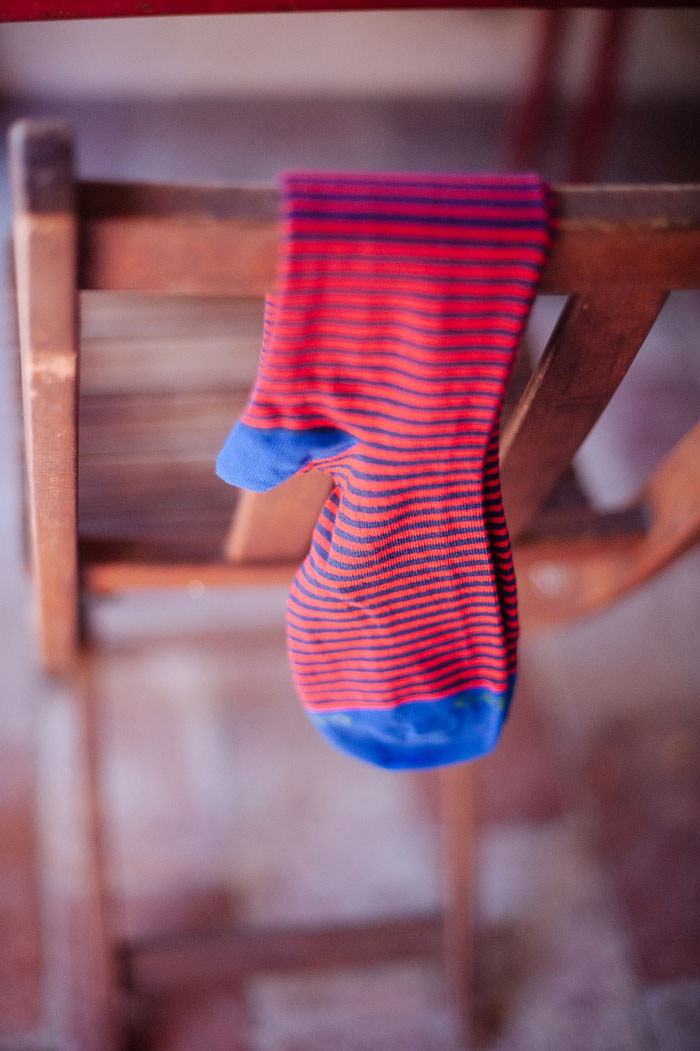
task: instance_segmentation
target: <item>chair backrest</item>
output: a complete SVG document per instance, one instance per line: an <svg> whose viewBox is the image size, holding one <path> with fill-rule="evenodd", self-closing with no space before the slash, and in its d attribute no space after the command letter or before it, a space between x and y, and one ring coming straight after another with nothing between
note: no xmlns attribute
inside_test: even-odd
<svg viewBox="0 0 700 1051"><path fill-rule="evenodd" d="M289 579L305 548L330 482L320 474L295 478L270 494L244 494L229 529L232 501L206 462L205 471L148 447L148 437L157 427L157 405L194 444L203 418L223 436L249 381L223 385L200 356L166 343L155 367L127 355L100 391L79 398L80 294L86 292L163 294L169 303L200 297L218 298L232 309L222 317L256 328L260 300L274 285L278 228L276 191L267 188L166 186L75 181L70 128L27 120L12 127L10 145L14 208L15 269L22 365L31 548L43 662L48 671L61 674L71 667L79 638L79 597L85 593L174 585L231 586ZM625 374L671 290L700 286L700 186L558 187L553 189L560 213L558 237L541 283L541 293L568 294L567 305L503 432L501 466L506 512L522 568L554 554L576 566L576 587L557 597L520 589L531 616L560 615L595 607L652 575L700 537L700 426L669 454L632 507L613 514L595 514L579 493L574 510L542 510ZM136 374L160 377L149 398L136 390ZM113 461L113 440L127 432L125 463ZM233 336L213 353L233 356ZM106 528L107 520L121 517L121 532ZM182 506L174 509L174 494L185 490Z"/></svg>

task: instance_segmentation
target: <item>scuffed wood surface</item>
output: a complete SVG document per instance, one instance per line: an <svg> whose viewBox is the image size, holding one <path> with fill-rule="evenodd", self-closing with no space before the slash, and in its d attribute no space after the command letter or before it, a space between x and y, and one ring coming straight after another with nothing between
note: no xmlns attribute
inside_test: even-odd
<svg viewBox="0 0 700 1051"><path fill-rule="evenodd" d="M506 515L512 539L517 539L530 523L571 461L619 385L651 328L666 299L666 292L641 290L621 295L615 290L571 297L557 324L543 355L502 437L501 446L501 477Z"/></svg>
<svg viewBox="0 0 700 1051"><path fill-rule="evenodd" d="M78 356L77 273L77 220L73 207L72 145L69 131L64 125L50 128L38 122L16 126L10 136L10 166L13 202L13 232L17 310L21 361L25 440L27 460L28 528L32 569L35 585L35 607L42 664L49 673L65 674L75 660L78 629L77 520L77 435L76 428Z"/></svg>
<svg viewBox="0 0 700 1051"><path fill-rule="evenodd" d="M188 295L264 295L274 287L278 238L278 194L268 188L178 187L138 184L106 184L87 182L78 188L81 214L81 288L135 291L165 291ZM694 186L641 187L558 187L553 187L560 212L558 237L540 285L541 293L565 293L646 287L673 289L696 287L700 270L700 189Z"/></svg>

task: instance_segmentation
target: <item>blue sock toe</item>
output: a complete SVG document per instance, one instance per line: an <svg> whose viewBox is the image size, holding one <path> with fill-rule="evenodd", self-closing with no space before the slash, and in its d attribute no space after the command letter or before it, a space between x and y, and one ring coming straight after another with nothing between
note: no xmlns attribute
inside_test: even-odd
<svg viewBox="0 0 700 1051"><path fill-rule="evenodd" d="M278 485L315 461L324 459L350 449L357 442L353 436L337 428L323 427L296 431L281 427L268 429L259 428L240 422L232 429L217 459L216 474L229 484L258 492L264 492Z"/></svg>
<svg viewBox="0 0 700 1051"><path fill-rule="evenodd" d="M477 758L489 752L497 742L509 709L515 683L514 676L503 694L498 694L486 689L470 689L432 701L410 702L391 709L351 709L327 712L307 709L307 713L315 727L340 750L378 766L393 770L429 768Z"/></svg>

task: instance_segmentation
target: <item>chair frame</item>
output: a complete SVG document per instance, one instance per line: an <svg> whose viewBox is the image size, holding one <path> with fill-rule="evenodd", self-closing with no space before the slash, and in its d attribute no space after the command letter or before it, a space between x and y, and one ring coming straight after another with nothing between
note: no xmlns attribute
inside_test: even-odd
<svg viewBox="0 0 700 1051"><path fill-rule="evenodd" d="M259 931L232 929L193 938L166 937L136 945L116 946L105 874L104 816L100 805L99 720L85 603L93 596L132 589L182 587L195 580L208 588L275 583L291 579L297 562L279 562L274 534L264 532L276 499L308 536L326 492L312 476L300 486L244 499L220 562L174 565L155 562L91 561L80 545L77 510L78 462L79 290L141 291L213 296L264 295L274 284L278 228L276 191L256 188L163 186L75 181L71 129L54 123L26 121L11 130L16 289L22 369L31 570L35 585L39 646L44 670L75 685L86 757L85 784L90 862L81 921L92 946L83 958L93 1006L83 1018L79 1046L109 1051L123 1045L124 994L135 988L161 992L244 979L251 971L330 966L443 953L462 1032L473 1030L473 795L470 765L440 771L446 885L444 914L401 918L377 924L309 931ZM700 286L700 187L557 187L553 189L560 211L558 237L541 282L541 292L569 295L568 303L503 433L501 454L504 501L515 548L522 608L525 622L546 622L597 609L651 577L700 539L700 424L673 449L629 509L600 515L583 501L572 511L547 510L544 505L623 378L671 290ZM531 580L531 567L543 559L565 566L573 585L560 595L542 594Z"/></svg>

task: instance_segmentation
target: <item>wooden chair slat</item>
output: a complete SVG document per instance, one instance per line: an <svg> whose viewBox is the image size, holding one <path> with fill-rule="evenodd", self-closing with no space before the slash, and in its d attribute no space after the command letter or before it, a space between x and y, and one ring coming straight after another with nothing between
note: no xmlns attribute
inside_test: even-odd
<svg viewBox="0 0 700 1051"><path fill-rule="evenodd" d="M218 187L160 187L155 185L86 183L80 186L81 240L80 285L83 289L166 292L195 295L240 295L263 296L274 287L278 231L276 192L266 189L235 190ZM560 211L559 235L540 284L541 293L565 293L600 289L642 287L675 289L695 287L700 269L700 193L696 187L575 188L565 186L553 188Z"/></svg>
<svg viewBox="0 0 700 1051"><path fill-rule="evenodd" d="M621 566L634 557L644 543L644 529L634 528L628 531L614 531L606 535L585 534L549 539L535 538L530 542L514 547L514 557L518 588L519 613L524 632L564 623L603 606L611 597L610 582L618 577Z"/></svg>
<svg viewBox="0 0 700 1051"><path fill-rule="evenodd" d="M82 532L79 547L81 565L84 573L93 564L122 562L135 568L141 565L162 564L171 566L180 562L202 565L221 563L221 535L225 533L229 513L225 511L220 514L168 516L164 514L150 518L134 516L137 524L132 531L115 526L111 517L89 519Z"/></svg>
<svg viewBox="0 0 700 1051"><path fill-rule="evenodd" d="M649 517L649 528L638 558L632 563L623 580L624 589L628 590L669 564L700 540L700 422L681 439L656 469L639 496L638 506Z"/></svg>
<svg viewBox="0 0 700 1051"><path fill-rule="evenodd" d="M89 593L114 593L127 590L182 588L227 588L289 584L298 566L299 558L281 561L227 563L211 558L202 561L201 554L207 550L206 538L211 534L211 526L198 538L196 534L193 544L198 556L188 561L184 559L175 534L171 537L173 552L167 550L168 538L163 536L156 522L151 544L141 531L131 542L128 537L95 540L88 537L81 542L84 586ZM597 513L590 510L570 512L565 516L547 515L537 522L536 539L515 550L524 566L534 559L556 561L566 560L567 553L587 549L590 558L617 560L627 544L641 544L645 535L645 517L639 507L618 512ZM541 606L547 598L544 592L539 601ZM538 623L544 617L538 614Z"/></svg>
<svg viewBox="0 0 700 1051"><path fill-rule="evenodd" d="M166 292L195 295L265 295L274 285L277 242L277 195L273 190L214 187L162 187L157 185L84 183L80 185L81 241L80 288ZM540 291L561 293L618 287L695 288L700 262L700 192L689 186L592 188L563 186L553 188L560 212L558 241L542 277Z"/></svg>
<svg viewBox="0 0 700 1051"><path fill-rule="evenodd" d="M93 594L114 594L126 591L157 590L176 588L197 591L210 588L239 588L290 585L298 564L281 563L272 565L234 565L222 562L204 563L175 563L108 561L87 563L83 571L83 578L86 591Z"/></svg>
<svg viewBox="0 0 700 1051"><path fill-rule="evenodd" d="M530 626L554 623L589 613L608 604L647 581L700 541L700 426L699 422L671 451L656 469L637 499L627 511L616 513L607 530L597 527L568 536L563 532L545 537L538 531L535 539L516 549L520 604L524 622Z"/></svg>
<svg viewBox="0 0 700 1051"><path fill-rule="evenodd" d="M283 973L291 970L357 966L371 959L382 962L439 955L440 947L441 919L439 915L426 914L362 924L271 929L238 927L192 935L179 935L131 943L124 957L131 985L150 994L172 992L201 986L224 985L253 973Z"/></svg>
<svg viewBox="0 0 700 1051"><path fill-rule="evenodd" d="M249 224L235 220L223 220L215 225L197 220L186 222L143 218L135 220L102 220L83 224L80 283L82 289L162 292L195 295L228 296L263 296L273 286L278 229L275 222Z"/></svg>
<svg viewBox="0 0 700 1051"><path fill-rule="evenodd" d="M306 555L319 514L333 487L331 477L318 470L293 477L266 493L241 492L225 547L226 556L232 563L289 561L299 564Z"/></svg>
<svg viewBox="0 0 700 1051"><path fill-rule="evenodd" d="M184 221L188 219L209 222L242 221L266 224L277 220L279 201L277 189L268 185L196 184L170 184L82 180L77 185L78 210L88 223L103 219L123 219L154 218ZM700 224L700 189L694 184L579 185L559 184L553 186L562 229L628 227L654 227L664 230L698 228Z"/></svg>
<svg viewBox="0 0 700 1051"><path fill-rule="evenodd" d="M239 390L248 391L255 376L259 356L263 306L260 299L230 298L217 300L168 295L119 294L100 292L81 295L81 397L135 394L145 398L150 393L187 392L190 397L200 392Z"/></svg>
<svg viewBox="0 0 700 1051"><path fill-rule="evenodd" d="M503 435L501 445L501 475L506 515L512 538L517 539L522 535L606 406L641 346L666 299L665 291L631 290L623 298L616 290L571 296L525 392Z"/></svg>
<svg viewBox="0 0 700 1051"><path fill-rule="evenodd" d="M75 661L78 633L77 505L77 438L76 429L78 341L76 279L77 225L72 196L72 141L67 128L33 125L14 128L9 146L14 210L13 233L28 479L28 521L41 659L46 672L65 674Z"/></svg>

